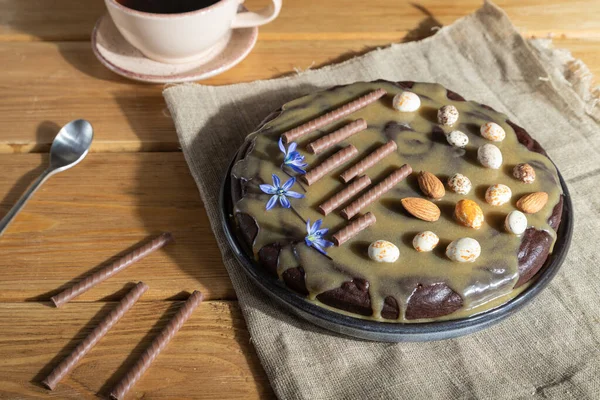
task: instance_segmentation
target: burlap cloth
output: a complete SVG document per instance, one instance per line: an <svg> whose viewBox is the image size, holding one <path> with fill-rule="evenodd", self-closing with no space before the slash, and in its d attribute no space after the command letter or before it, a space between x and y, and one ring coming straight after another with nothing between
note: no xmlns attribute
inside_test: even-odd
<svg viewBox="0 0 600 400"><path fill-rule="evenodd" d="M382 398L427 399L600 398L600 180L600 110L589 90L589 73L582 63L571 58L568 52L553 50L549 41L526 42L502 11L489 2L474 14L460 20L427 39L376 50L341 64L279 79L218 87L194 85L181 85L166 89L164 95L174 120L185 156L198 186L257 352L276 393L281 399L378 399ZM315 90L341 84L381 78L394 81L407 80L438 82L470 99L484 103L504 112L541 142L561 170L569 187L576 212L575 232L569 255L561 271L548 288L527 307L500 324L477 334L441 342L388 344L366 342L337 336L307 323L279 308L247 279L228 247L219 223L218 194L229 161L246 136L271 112L290 100Z"/></svg>

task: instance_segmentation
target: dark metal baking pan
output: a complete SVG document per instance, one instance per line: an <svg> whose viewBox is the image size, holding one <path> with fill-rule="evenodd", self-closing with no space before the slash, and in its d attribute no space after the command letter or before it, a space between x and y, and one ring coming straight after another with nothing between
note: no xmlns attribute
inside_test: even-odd
<svg viewBox="0 0 600 400"><path fill-rule="evenodd" d="M288 289L282 282L270 275L246 254L237 238L232 214L231 193L231 163L224 179L220 195L221 222L226 236L234 254L247 276L266 294L288 309L307 321L336 333L370 341L399 342L432 341L453 338L477 332L501 321L519 310L528 303L544 289L558 272L566 256L570 244L573 228L573 212L571 199L566 185L559 171L560 183L563 189L564 199L562 218L553 252L533 280L529 287L516 297L498 307L467 318L443 321L420 323L399 323L370 321L341 314L319 306L308 301L302 296Z"/></svg>

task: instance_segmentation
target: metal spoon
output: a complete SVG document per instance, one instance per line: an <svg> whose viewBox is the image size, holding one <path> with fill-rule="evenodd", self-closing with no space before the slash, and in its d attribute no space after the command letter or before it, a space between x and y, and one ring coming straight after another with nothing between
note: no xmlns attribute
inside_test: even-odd
<svg viewBox="0 0 600 400"><path fill-rule="evenodd" d="M53 142L50 151L50 165L30 187L17 203L13 207L0 221L0 237L11 222L41 185L51 176L55 174L66 170L78 164L87 155L93 139L93 129L90 123L85 120L74 120L65 125L58 133Z"/></svg>

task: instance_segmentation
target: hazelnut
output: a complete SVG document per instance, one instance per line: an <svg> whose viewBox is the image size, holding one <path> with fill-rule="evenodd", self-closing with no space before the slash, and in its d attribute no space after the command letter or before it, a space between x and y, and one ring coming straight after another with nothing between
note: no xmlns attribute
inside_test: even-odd
<svg viewBox="0 0 600 400"><path fill-rule="evenodd" d="M470 182L469 178L459 173L456 173L449 178L447 183L449 188L456 193L463 195L465 195L469 193L472 187L471 180Z"/></svg>
<svg viewBox="0 0 600 400"><path fill-rule="evenodd" d="M511 189L507 186L502 184L497 184L489 187L486 191L485 195L485 199L487 203L493 206L500 206L505 204L510 201L511 197L512 197L512 193Z"/></svg>
<svg viewBox="0 0 600 400"><path fill-rule="evenodd" d="M438 122L443 125L447 126L451 126L455 124L459 117L459 113L455 106L451 105L445 105L439 109L437 114Z"/></svg>
<svg viewBox="0 0 600 400"><path fill-rule="evenodd" d="M480 130L481 136L490 141L499 142L505 139L506 134L504 129L499 125L493 122L489 122L481 125Z"/></svg>
<svg viewBox="0 0 600 400"><path fill-rule="evenodd" d="M501 167L503 160L502 154L499 148L492 144L485 144L478 148L477 155L478 160L484 167L492 169L498 169Z"/></svg>
<svg viewBox="0 0 600 400"><path fill-rule="evenodd" d="M446 251L446 255L450 260L458 262L473 262L480 256L481 252L481 247L478 241L472 238L464 237L456 240L450 243L447 247Z"/></svg>
<svg viewBox="0 0 600 400"><path fill-rule="evenodd" d="M439 242L439 237L433 232L429 231L425 231L417 234L414 238L412 243L416 251L421 252L430 252L436 247Z"/></svg>
<svg viewBox="0 0 600 400"><path fill-rule="evenodd" d="M468 136L464 133L460 131L456 130L454 130L449 133L446 137L447 140L449 144L455 147L461 148L465 148L469 142L469 140Z"/></svg>
<svg viewBox="0 0 600 400"><path fill-rule="evenodd" d="M520 163L515 166L513 170L513 176L517 179L523 182L523 183L530 184L534 182L536 176L534 168L530 164L524 163Z"/></svg>
<svg viewBox="0 0 600 400"><path fill-rule="evenodd" d="M398 111L403 112L412 112L416 111L420 108L421 102L419 96L414 93L407 91L403 91L394 96L392 103L394 108Z"/></svg>
<svg viewBox="0 0 600 400"><path fill-rule="evenodd" d="M455 209L455 218L462 226L478 229L482 227L484 221L484 217L483 212L479 205L475 202L471 200L467 199L462 199L456 204Z"/></svg>
<svg viewBox="0 0 600 400"><path fill-rule="evenodd" d="M526 215L519 211L514 210L510 212L505 219L505 228L508 232L516 235L520 235L524 233L527 228L528 223Z"/></svg>
<svg viewBox="0 0 600 400"><path fill-rule="evenodd" d="M370 259L377 262L381 262L392 263L399 259L400 253L398 247L392 243L388 241L382 240L378 240L372 243L371 243L368 249L368 255Z"/></svg>

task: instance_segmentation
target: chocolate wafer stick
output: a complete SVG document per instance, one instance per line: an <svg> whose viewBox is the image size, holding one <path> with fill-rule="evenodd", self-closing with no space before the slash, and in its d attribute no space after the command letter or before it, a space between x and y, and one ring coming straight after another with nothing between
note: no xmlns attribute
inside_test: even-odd
<svg viewBox="0 0 600 400"><path fill-rule="evenodd" d="M110 398L118 400L123 399L131 388L134 386L155 359L189 318L194 310L203 300L203 295L198 291L194 291L161 332L152 342L148 348L143 352L135 364L126 374L110 393Z"/></svg>
<svg viewBox="0 0 600 400"><path fill-rule="evenodd" d="M384 89L378 89L373 91L330 112L282 134L282 139L284 143L289 143L305 135L323 127L335 121L343 118L376 101L387 93Z"/></svg>
<svg viewBox="0 0 600 400"><path fill-rule="evenodd" d="M328 158L319 165L315 167L300 178L310 186L324 176L350 159L358 154L358 150L352 145L348 145L348 146L339 151Z"/></svg>
<svg viewBox="0 0 600 400"><path fill-rule="evenodd" d="M411 165L405 164L404 165L390 174L382 181L370 189L364 194L350 204L341 211L341 216L348 220L358 213L362 209L377 200L386 193L393 188L393 187L412 173Z"/></svg>
<svg viewBox="0 0 600 400"><path fill-rule="evenodd" d="M355 177L363 173L370 168L387 156L397 150L397 146L394 141L390 141L385 144L376 149L376 150L340 175L342 180L347 183Z"/></svg>
<svg viewBox="0 0 600 400"><path fill-rule="evenodd" d="M60 307L64 304L102 282L110 277L123 270L132 264L140 260L173 240L171 233L163 233L158 237L145 245L135 250L116 261L112 264L96 272L51 298L56 307Z"/></svg>
<svg viewBox="0 0 600 400"><path fill-rule="evenodd" d="M49 390L54 390L57 385L63 377L71 371L77 364L106 334L138 300L144 292L148 291L148 287L144 282L139 282L119 303L96 327L73 351L70 355L63 359L42 382Z"/></svg>
<svg viewBox="0 0 600 400"><path fill-rule="evenodd" d="M326 150L350 137L355 134L364 130L367 128L367 122L363 119L359 119L325 136L314 141L307 145L307 150L314 154L319 154Z"/></svg>
<svg viewBox="0 0 600 400"><path fill-rule="evenodd" d="M326 216L352 197L366 187L371 184L371 179L367 176L362 176L355 180L345 188L341 191L337 193L332 197L328 200L319 206L319 210L322 214Z"/></svg>
<svg viewBox="0 0 600 400"><path fill-rule="evenodd" d="M370 211L364 215L358 218L350 223L333 235L333 239L336 245L339 246L353 237L368 227L376 223L376 218Z"/></svg>

